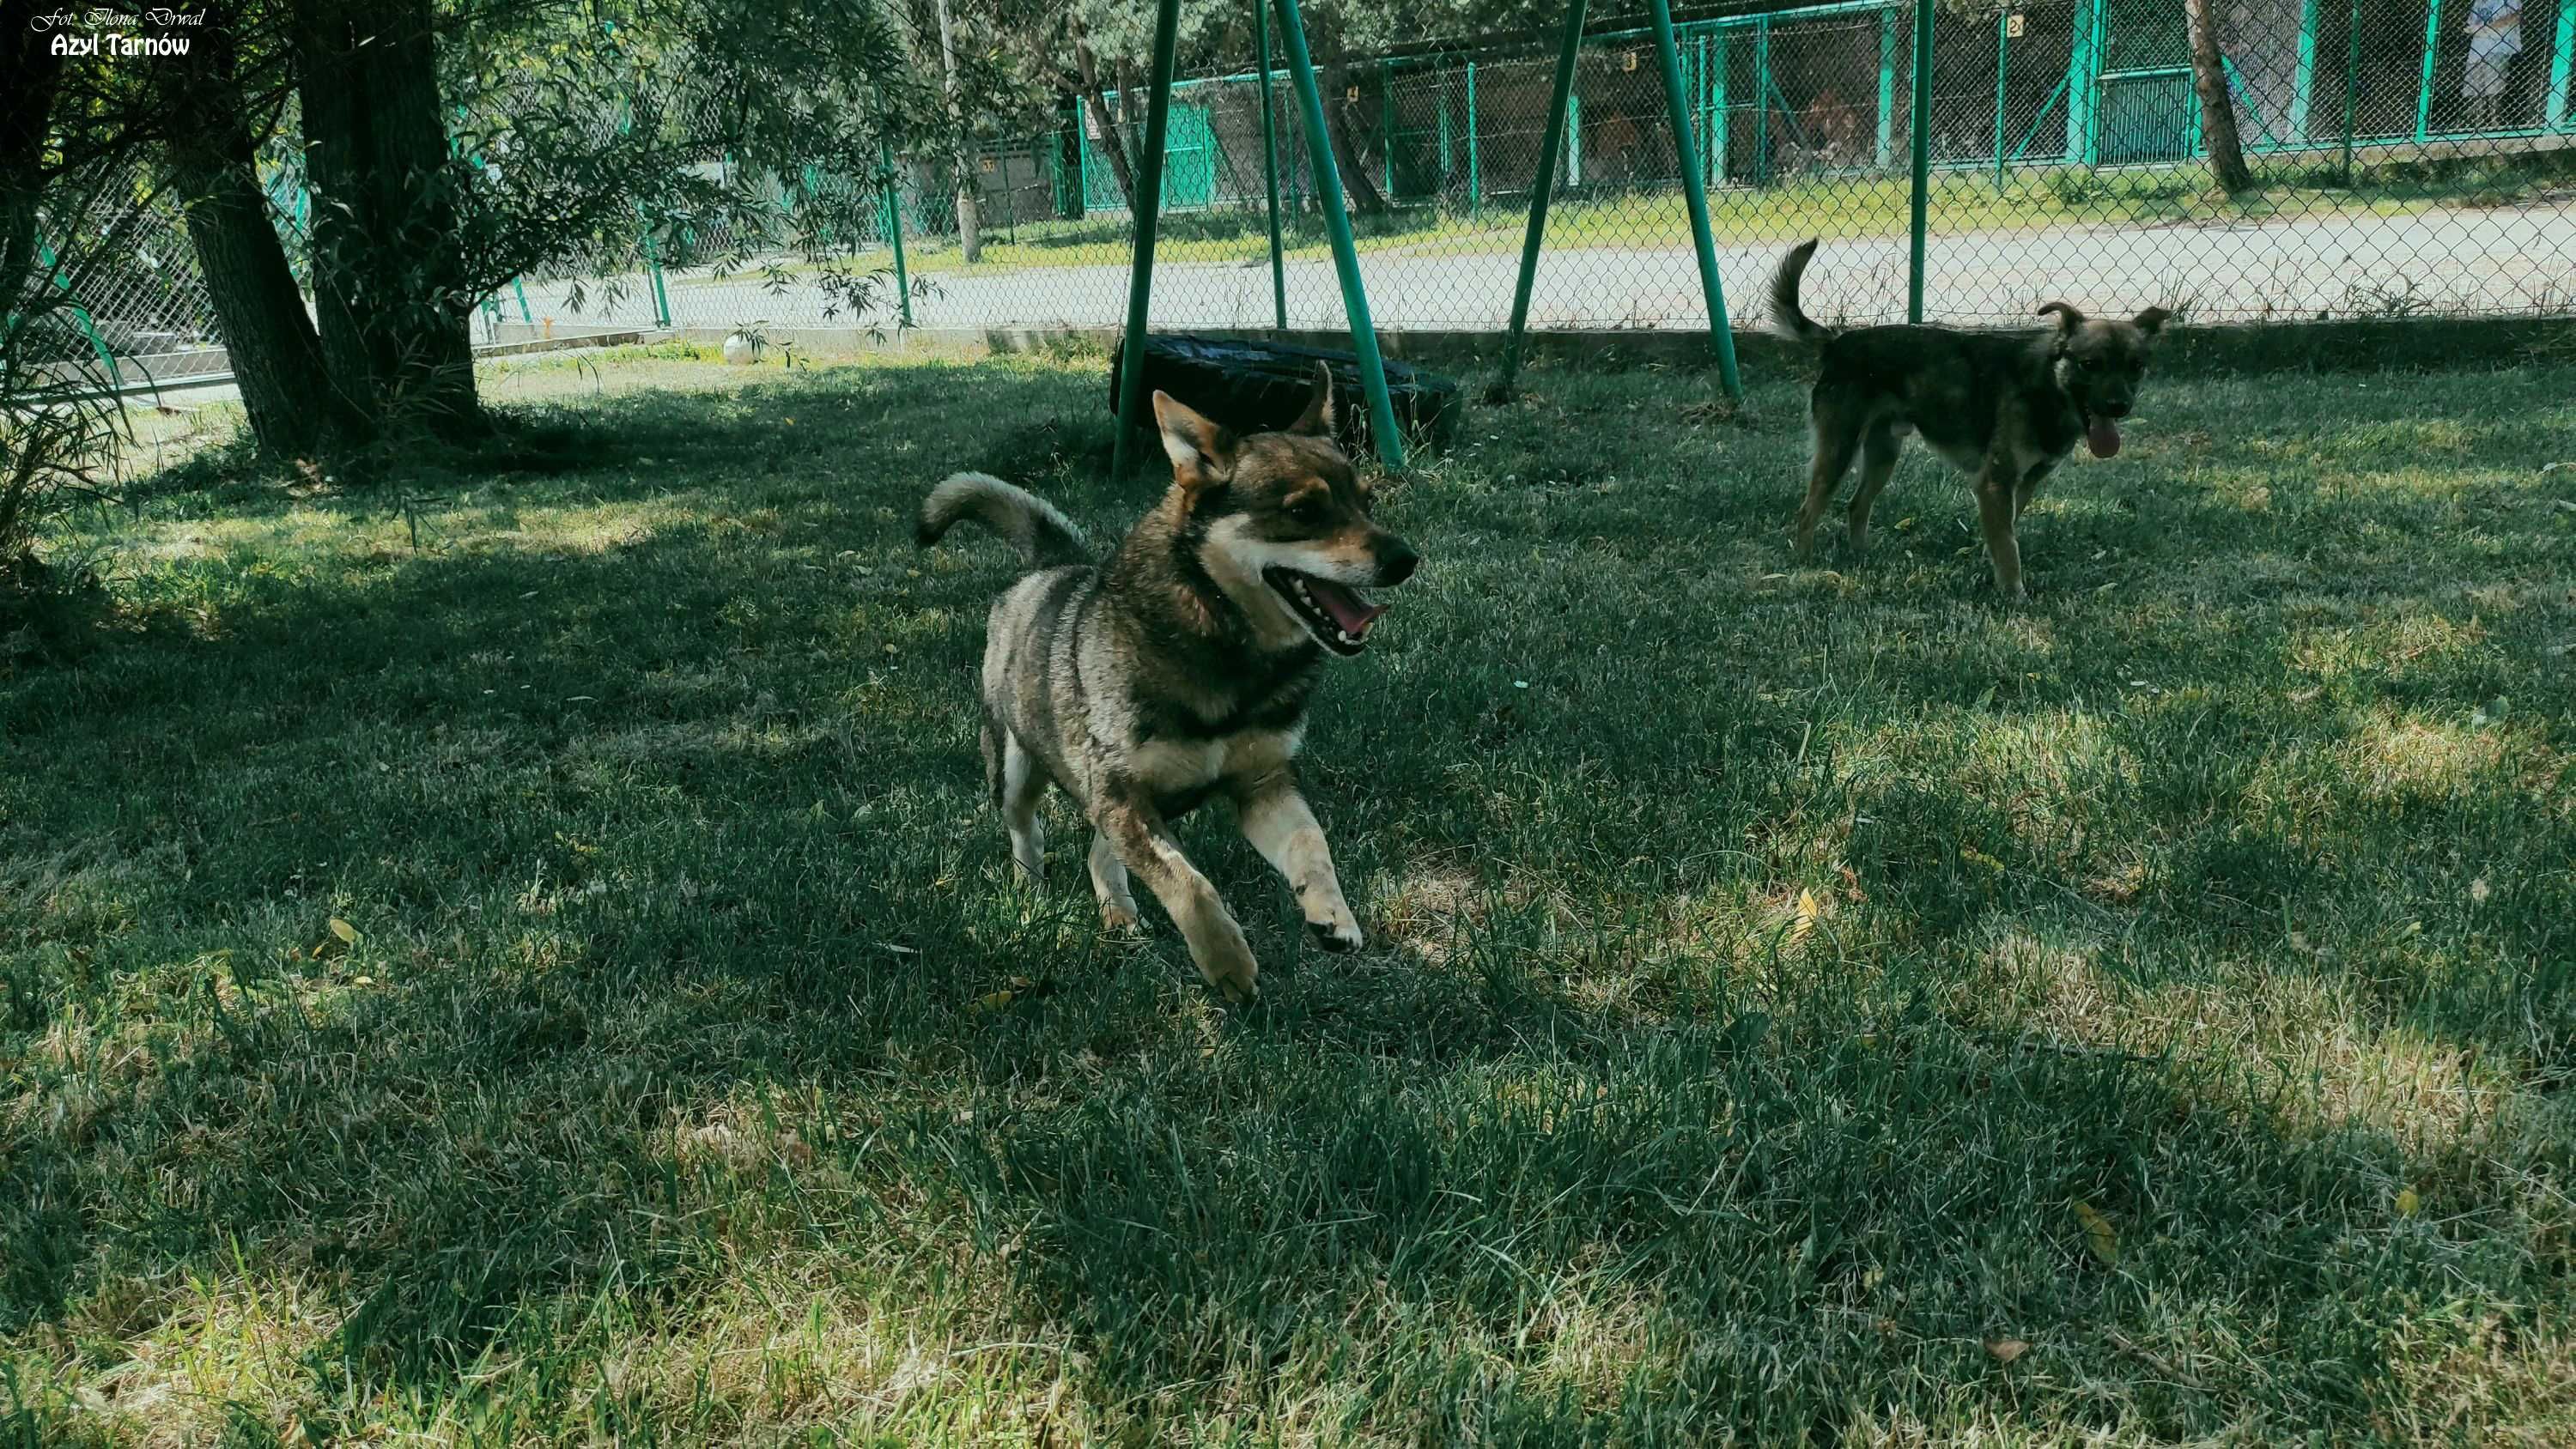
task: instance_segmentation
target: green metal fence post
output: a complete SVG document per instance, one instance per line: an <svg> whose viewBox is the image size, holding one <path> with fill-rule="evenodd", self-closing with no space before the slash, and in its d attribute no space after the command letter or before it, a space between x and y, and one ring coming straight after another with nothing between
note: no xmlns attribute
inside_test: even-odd
<svg viewBox="0 0 2576 1449"><path fill-rule="evenodd" d="M1258 56L1260 65L1260 93L1267 203L1270 266L1274 306L1274 327L1285 331L1284 264L1280 219L1279 175L1271 75L1271 57L1268 28L1268 8L1264 0L1254 0Z"/></svg>
<svg viewBox="0 0 2576 1449"><path fill-rule="evenodd" d="M1719 366L1721 385L1728 399L1742 401L1743 390L1709 223L1705 186L1694 179L1699 165L1689 98L1680 70L1669 0L1650 0L1650 12L1666 93L1669 116L1704 296L1709 313L1712 348Z"/></svg>
<svg viewBox="0 0 2576 1449"><path fill-rule="evenodd" d="M1713 116L1710 134L1709 148L1715 180L1721 184L1728 180L1728 163L1731 152L1730 124L1731 120L1728 96L1728 76L1731 65L1731 38L1729 32L1721 26L1712 37L1714 53L1711 68L1712 89L1710 104Z"/></svg>
<svg viewBox="0 0 2576 1449"><path fill-rule="evenodd" d="M2073 32L2068 63L2066 156L2070 164L2091 168L2096 158L2096 122L2102 54L2102 9L2100 0L2074 0Z"/></svg>
<svg viewBox="0 0 2576 1449"><path fill-rule="evenodd" d="M890 142L881 135L880 142L880 160L884 175L884 201L887 234L891 248L902 328L911 328L914 323L902 235L902 221L900 199Z"/></svg>
<svg viewBox="0 0 2576 1449"><path fill-rule="evenodd" d="M1392 62L1381 60L1379 68L1379 80L1381 92L1381 140L1383 152L1383 192L1391 206L1395 198L1394 171L1395 131L1395 109L1392 86Z"/></svg>
<svg viewBox="0 0 2576 1449"><path fill-rule="evenodd" d="M1892 6L1880 12L1878 92L1878 117L1876 134L1875 167L1882 173L1892 168L1893 110L1895 99L1896 10Z"/></svg>
<svg viewBox="0 0 2576 1449"><path fill-rule="evenodd" d="M2576 61L2576 3L2561 0L2554 34L2549 75L2549 89L2544 105L2544 117L2547 128L2554 131L2568 129L2570 117L2570 99L2571 61Z"/></svg>
<svg viewBox="0 0 2576 1449"><path fill-rule="evenodd" d="M1016 210L1015 193L1017 188L1012 184L1010 168L1011 154L1007 149L1000 153L998 163L1001 180L1001 190L1005 208L1006 236L1009 244L1016 245ZM1036 146L1029 142L1028 149L1033 175L1035 170Z"/></svg>
<svg viewBox="0 0 2576 1449"><path fill-rule="evenodd" d="M534 316L524 286L522 279L514 277L511 284L522 315L523 324L534 325Z"/></svg>
<svg viewBox="0 0 2576 1449"><path fill-rule="evenodd" d="M1588 0L1569 0L1554 78L1546 125L1541 137L1537 167L1501 371L1495 388L1498 395L1508 396L1516 381L1535 273L1556 173L1557 155L1565 137L1570 114L1575 69Z"/></svg>
<svg viewBox="0 0 2576 1449"><path fill-rule="evenodd" d="M1694 92L1700 116L1698 132L1708 143L1704 145L1700 179L1703 186L1714 187L1721 184L1722 152L1714 107L1711 103L1712 58L1716 53L1715 37L1703 28L1694 38L1697 62Z"/></svg>
<svg viewBox="0 0 2576 1449"><path fill-rule="evenodd" d="M1403 469L1406 457L1388 395L1383 363L1356 258L1356 251L1297 0L1275 0L1284 48L1300 108L1318 198L1331 240L1336 269L1361 373L1379 458L1391 469ZM1167 13L1177 0L1162 0Z"/></svg>
<svg viewBox="0 0 2576 1449"><path fill-rule="evenodd" d="M2314 83L2315 54L2320 5L2318 0L2302 0L2300 23L2287 121L2289 135L2282 140L2290 144L2304 144L2307 140L2307 125Z"/></svg>
<svg viewBox="0 0 2576 1449"><path fill-rule="evenodd" d="M639 224L639 237L648 266L648 271L656 312L656 327L664 329L671 328L671 316L664 274L660 265L649 219L645 217L642 205L638 202Z"/></svg>
<svg viewBox="0 0 2576 1449"><path fill-rule="evenodd" d="M2011 12L2007 9L1999 11L1997 19L1997 69L1995 89L1994 154L1995 187L1999 195L2007 189L2005 178L2008 122L2006 110Z"/></svg>
<svg viewBox="0 0 2576 1449"><path fill-rule="evenodd" d="M1475 61L1466 63L1466 151L1468 167L1468 206L1471 218L1479 213L1481 202L1481 184Z"/></svg>
<svg viewBox="0 0 2576 1449"><path fill-rule="evenodd" d="M1769 59L1770 24L1767 15L1755 19L1754 59L1755 73L1753 92L1756 114L1754 181L1757 186L1767 186L1770 179L1770 104L1773 87Z"/></svg>
<svg viewBox="0 0 2576 1449"><path fill-rule="evenodd" d="M2428 138L2430 114L2439 41L2442 0L2428 0L2427 15L2414 139L2420 143Z"/></svg>
<svg viewBox="0 0 2576 1449"><path fill-rule="evenodd" d="M1570 189L1578 188L1583 184L1581 135L1582 131L1582 101L1579 93L1570 93L1568 103L1567 139L1564 148L1566 163L1565 185Z"/></svg>
<svg viewBox="0 0 2576 1449"><path fill-rule="evenodd" d="M2347 66L2345 79L2341 157L2341 183L2348 188L2352 185L2357 101L2357 79L2360 54L2360 18L2361 0L2351 0L2348 24Z"/></svg>
<svg viewBox="0 0 2576 1449"><path fill-rule="evenodd" d="M1455 140L1451 101L1445 84L1435 67L1433 71L1437 116L1438 150L1438 196L1442 205L1446 205L1449 187L1455 171Z"/></svg>
<svg viewBox="0 0 2576 1449"><path fill-rule="evenodd" d="M1178 0L1158 0L1151 86L1142 166L1136 177L1135 238L1121 361L1119 426L1113 446L1113 480L1125 479L1129 436L1145 423L1144 350L1166 150L1169 104L1175 62Z"/></svg>
<svg viewBox="0 0 2576 1449"><path fill-rule="evenodd" d="M1910 201L1909 322L1920 324L1924 319L1928 195L1934 0L1916 0L1910 127L1912 152Z"/></svg>

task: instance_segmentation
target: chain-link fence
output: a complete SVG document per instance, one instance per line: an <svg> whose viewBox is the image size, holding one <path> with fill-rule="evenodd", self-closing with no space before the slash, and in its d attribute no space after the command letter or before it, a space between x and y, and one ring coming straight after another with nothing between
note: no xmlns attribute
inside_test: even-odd
<svg viewBox="0 0 2576 1449"><path fill-rule="evenodd" d="M2576 309L2576 0L2214 0L2223 78L2253 184L2232 194L2214 186L2184 7L2169 0L1938 0L1930 56L1923 294L1931 320L2016 322L2049 297L2104 311L2167 304L2205 321L2412 315L2560 315ZM1681 187L1705 188L1721 275L1739 321L1759 320L1761 287L1783 246L1812 234L1828 239L1811 279L1810 310L1851 321L1899 320L1907 311L1915 92L1912 0L1842 0L1681 25L1677 59L1700 150L1694 165L1676 153L1657 54L1646 32L1595 33L1580 48L1547 243L1536 268L1530 322L1536 328L1694 328L1706 325ZM962 260L952 167L936 156L897 157L869 176L755 177L739 208L639 226L641 267L607 285L584 265L512 283L482 309L485 337L634 328L932 327L980 330L1114 327L1123 319L1135 231L1128 202L1146 123L1143 98L1114 92L1062 100L976 157L982 257ZM1318 78L1376 320L1383 329L1500 330L1508 316L1557 57L1544 43L1323 66ZM1284 70L1183 81L1171 96L1152 322L1166 328L1342 327L1344 317L1298 107ZM214 332L177 213L162 206L137 223L131 259L85 300L101 343L125 355L210 341ZM800 187L874 197L839 234L796 239L785 221ZM817 277L822 270L900 273L911 296L904 318L889 287L863 315ZM300 188L272 172L281 229L300 247ZM1281 264L1273 277L1268 200L1276 183Z"/></svg>
<svg viewBox="0 0 2576 1449"><path fill-rule="evenodd" d="M2254 185L2231 195L2213 186L2183 7L2166 0L2037 0L2001 6L1943 3L1933 33L1925 292L1929 317L1968 322L2025 318L2047 296L2105 309L2181 304L2202 320L2440 314L2556 314L2576 309L2576 108L2570 108L2576 0L2217 0L2223 73ZM1678 30L1681 70L1704 161L1687 169L1675 152L1653 43L1643 32L1588 36L1580 52L1547 247L1537 267L1530 324L1539 327L1698 327L1705 322L1679 186L1706 186L1722 278L1744 316L1785 243L1824 235L1814 306L1853 321L1902 318L1907 302L1914 57L1908 0L1851 0L1687 24ZM1497 329L1506 321L1555 57L1534 47L1326 66L1319 76L1377 322L1388 329ZM1133 233L1127 202L1145 107L1112 91L1096 107L1066 103L1054 131L987 152L984 257L964 266L938 166L912 167L901 184L915 324L968 329L1114 325L1122 318ZM1172 97L1153 321L1175 327L1338 327L1342 315L1296 108L1283 72L1271 81L1283 265L1273 298L1260 80L1252 73L1180 83ZM820 298L746 278L690 275L669 286L670 326L822 325ZM631 296L618 316L563 315L557 321L652 323Z"/></svg>
<svg viewBox="0 0 2576 1449"><path fill-rule="evenodd" d="M148 196L83 223L100 229L98 235L67 237L55 233L39 214L38 261L43 273L30 285L65 293L65 304L53 312L31 360L42 364L95 358L113 380L136 384L162 373L181 373L201 366L196 356L218 345L212 311L183 215L167 195ZM54 260L57 246L116 262L87 268L77 282Z"/></svg>

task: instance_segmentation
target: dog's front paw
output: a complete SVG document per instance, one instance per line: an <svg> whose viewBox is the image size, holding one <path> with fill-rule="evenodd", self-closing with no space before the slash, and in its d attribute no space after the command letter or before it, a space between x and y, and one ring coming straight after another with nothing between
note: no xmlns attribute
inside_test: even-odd
<svg viewBox="0 0 2576 1449"><path fill-rule="evenodd" d="M1211 972L1207 973L1209 981L1229 1004L1239 1006L1251 1004L1259 999L1258 970L1248 958L1242 964L1240 971L1222 975Z"/></svg>
<svg viewBox="0 0 2576 1449"><path fill-rule="evenodd" d="M1363 946L1363 937L1357 922L1345 915L1336 919L1306 921L1306 925L1311 937L1319 948L1332 953L1348 953L1358 951Z"/></svg>
<svg viewBox="0 0 2576 1449"><path fill-rule="evenodd" d="M1258 968L1248 946L1238 938L1220 945L1197 960L1203 976L1230 1004L1241 1005L1257 1000L1260 996Z"/></svg>

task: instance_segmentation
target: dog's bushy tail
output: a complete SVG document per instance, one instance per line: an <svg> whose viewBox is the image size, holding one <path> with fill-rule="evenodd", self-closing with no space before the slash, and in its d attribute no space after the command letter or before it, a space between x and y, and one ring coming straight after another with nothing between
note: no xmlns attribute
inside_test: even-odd
<svg viewBox="0 0 2576 1449"><path fill-rule="evenodd" d="M1770 322L1776 333L1794 342L1819 345L1837 335L1837 329L1813 321L1804 313L1799 296L1804 272L1818 245L1818 239L1811 239L1787 251L1775 272L1770 289Z"/></svg>
<svg viewBox="0 0 2576 1449"><path fill-rule="evenodd" d="M957 521L970 519L980 523L1013 545L1026 569L1089 561L1088 546L1079 529L1048 501L983 473L959 472L942 481L925 497L917 520L916 541L925 548L937 542Z"/></svg>

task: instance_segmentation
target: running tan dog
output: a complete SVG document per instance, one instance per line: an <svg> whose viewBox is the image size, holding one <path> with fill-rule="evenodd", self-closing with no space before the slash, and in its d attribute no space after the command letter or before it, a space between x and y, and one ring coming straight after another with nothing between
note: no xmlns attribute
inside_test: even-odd
<svg viewBox="0 0 2576 1449"><path fill-rule="evenodd" d="M1321 660L1360 655L1382 608L1358 590L1402 584L1419 565L1413 548L1372 521L1372 495L1333 440L1330 372L1320 365L1306 411L1288 430L1239 438L1157 391L1152 402L1175 479L1159 505L1133 528L1104 566L1090 565L1078 530L1043 499L981 474L954 474L925 498L916 535L928 547L961 518L979 521L1015 545L1028 572L991 609L981 691L981 741L989 785L1026 878L1044 882L1040 800L1050 779L1078 801L1095 829L1089 872L1108 928L1138 923L1129 877L1141 879L1179 927L1202 974L1232 1000L1257 997L1257 965L1240 928L1210 883L1180 852L1168 824L1218 793L1233 800L1245 836L1292 886L1314 938L1329 951L1357 950L1363 937L1340 888L1323 832L1297 788L1292 763Z"/></svg>
<svg viewBox="0 0 2576 1449"><path fill-rule="evenodd" d="M1848 511L1850 545L1856 551L1865 545L1871 507L1895 467L1905 434L1918 432L1935 452L1972 477L1997 589L2009 600L2025 597L2016 522L2042 480L2083 440L2096 457L2113 456L2122 444L2117 422L2131 413L2155 338L2171 314L2154 306L2125 321L2090 321L2068 303L2049 302L2037 310L2056 323L2038 334L1984 334L1920 325L1877 326L1842 332L1811 321L1801 309L1799 284L1818 243L1811 239L1787 253L1771 284L1773 322L1787 338L1821 347L1821 374L1810 398L1815 447L1806 497L1797 515L1794 544L1801 558L1812 554L1815 528L1856 455L1863 471Z"/></svg>

